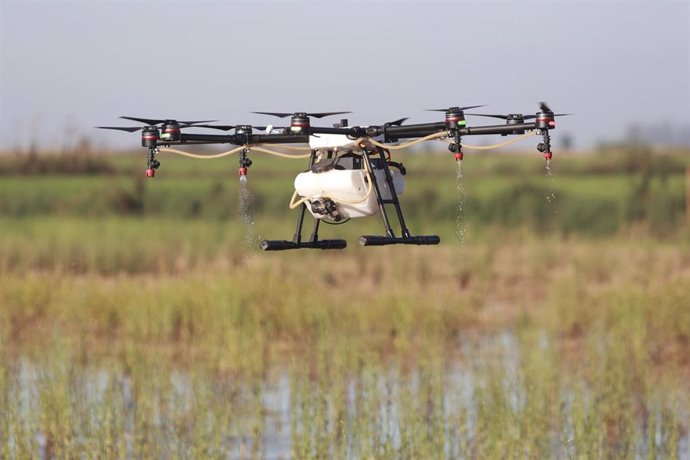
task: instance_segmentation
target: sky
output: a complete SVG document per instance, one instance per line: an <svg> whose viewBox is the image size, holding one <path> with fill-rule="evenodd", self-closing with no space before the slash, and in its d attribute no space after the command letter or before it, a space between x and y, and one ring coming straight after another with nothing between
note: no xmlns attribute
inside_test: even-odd
<svg viewBox="0 0 690 460"><path fill-rule="evenodd" d="M575 114L559 119L554 138L567 133L578 147L586 148L600 141L623 138L631 124L669 123L680 128L690 127L690 1L388 1L300 1L64 1L0 0L0 149L21 148L34 142L43 147L63 147L86 135L103 148L137 147L138 134L92 129L98 125L135 126L118 116L188 119L217 119L226 124L279 122L251 111L354 111L348 117L351 124L378 124L406 116L410 123L441 121L443 116L423 109L487 103L484 113L536 113L538 101L547 101L555 112ZM473 118L469 124L484 124L489 119ZM324 118L324 125L338 121Z"/></svg>

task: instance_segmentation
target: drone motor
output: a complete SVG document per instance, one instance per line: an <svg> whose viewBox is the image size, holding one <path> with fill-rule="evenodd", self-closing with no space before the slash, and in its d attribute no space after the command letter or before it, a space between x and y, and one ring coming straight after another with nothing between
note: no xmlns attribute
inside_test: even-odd
<svg viewBox="0 0 690 460"><path fill-rule="evenodd" d="M141 143L142 146L148 148L156 148L157 144L160 139L160 133L157 127L153 126L146 126L142 128Z"/></svg>
<svg viewBox="0 0 690 460"><path fill-rule="evenodd" d="M291 118L290 128L290 132L294 134L299 134L303 132L308 132L310 126L310 122L309 118L306 113L295 113Z"/></svg>

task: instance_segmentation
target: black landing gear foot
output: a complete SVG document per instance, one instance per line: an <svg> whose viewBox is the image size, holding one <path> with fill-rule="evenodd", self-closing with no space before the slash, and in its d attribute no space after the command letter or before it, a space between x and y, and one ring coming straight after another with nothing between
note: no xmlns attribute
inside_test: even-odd
<svg viewBox="0 0 690 460"><path fill-rule="evenodd" d="M285 240L265 240L261 242L261 249L267 251L273 251L308 248L309 249L343 249L347 247L347 241L340 239L334 239L332 240L324 240L297 242Z"/></svg>
<svg viewBox="0 0 690 460"><path fill-rule="evenodd" d="M360 244L364 246L378 246L398 244L419 245L436 245L440 243L440 237L436 235L425 235L419 236L399 237L374 236L366 235L360 237L359 240Z"/></svg>

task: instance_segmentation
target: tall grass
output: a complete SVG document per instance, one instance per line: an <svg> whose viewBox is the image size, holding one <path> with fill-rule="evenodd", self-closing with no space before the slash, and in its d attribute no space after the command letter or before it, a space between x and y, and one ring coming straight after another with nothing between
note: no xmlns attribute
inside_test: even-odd
<svg viewBox="0 0 690 460"><path fill-rule="evenodd" d="M528 177L523 157L515 156L492 178L494 157L467 164L468 184L468 235L463 244L455 243L457 199L451 160L443 157L404 194L411 227L418 232L438 232L445 241L440 247L349 248L345 251L260 253L245 244L247 228L235 222L237 190L204 166L190 174L179 162L170 162L171 179L148 183L120 176L84 177L3 177L0 187L0 458L545 458L683 458L690 455L690 313L690 239L677 214L683 181L673 168L665 180L655 168L606 178L571 166L574 177ZM250 178L257 219L252 231L267 238L290 238L293 227L283 199L291 178L281 170L261 181ZM377 218L322 231L352 241L359 235L381 231ZM113 157L115 171L128 171L130 157ZM545 210L545 196L556 190L556 209ZM657 164L640 153L631 164ZM447 188L432 175L450 174ZM413 155L404 160L414 166L422 161ZM451 161L448 171L436 165Z"/></svg>
<svg viewBox="0 0 690 460"><path fill-rule="evenodd" d="M350 251L328 259L319 253L247 256L231 266L196 267L178 274L75 274L65 270L5 274L0 282L3 420L0 437L11 440L8 456L50 451L56 458L74 452L98 452L107 456L224 456L251 457L278 452L296 457L484 457L521 456L536 457L649 456L673 457L687 451L689 322L686 309L690 272L687 246L642 240L635 245L523 237L521 241L481 242L466 247L417 248Z"/></svg>

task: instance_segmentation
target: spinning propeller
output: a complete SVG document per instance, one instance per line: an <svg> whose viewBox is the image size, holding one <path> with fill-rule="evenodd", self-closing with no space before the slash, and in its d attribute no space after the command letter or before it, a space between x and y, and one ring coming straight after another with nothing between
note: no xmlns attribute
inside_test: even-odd
<svg viewBox="0 0 690 460"><path fill-rule="evenodd" d="M553 112L545 102L540 102L540 113L533 115L524 115L520 113L500 114L487 114L471 113L467 113L467 115L488 117L502 119L506 120L508 124L514 124L521 123L525 120L533 119L538 118L539 114L548 114L553 117L560 116L567 116L572 114L554 114Z"/></svg>
<svg viewBox="0 0 690 460"><path fill-rule="evenodd" d="M464 116L464 110L486 106L484 105L475 105L473 106L458 107L456 106L450 107L446 109L426 109L429 111L445 112L445 120L447 129L454 129L459 126L463 128L466 124Z"/></svg>
<svg viewBox="0 0 690 460"><path fill-rule="evenodd" d="M328 116L352 113L348 111L340 111L338 112L322 112L318 113L296 112L292 113L276 112L254 112L252 113L279 117L282 118L290 116L291 120L289 131L294 134L300 134L310 129L310 117L321 118Z"/></svg>
<svg viewBox="0 0 690 460"><path fill-rule="evenodd" d="M295 117L299 116L303 117L307 117L322 118L328 116L344 114L353 113L349 111L342 111L340 112L324 112L318 113L296 112L292 113L270 112L253 112L251 113L260 114L274 116L281 118L290 116Z"/></svg>
<svg viewBox="0 0 690 460"><path fill-rule="evenodd" d="M215 120L187 121L179 121L172 119L155 119L121 116L120 118L134 121L138 121L147 125L145 126L154 126L159 124L163 124L163 130L166 127L177 127L177 129L194 125L198 123L205 123L217 121ZM135 132L143 129L145 127L120 127L98 126L99 129L107 129L124 131L129 132Z"/></svg>
<svg viewBox="0 0 690 460"><path fill-rule="evenodd" d="M247 126L245 125L193 125L187 127L200 128L204 128L220 130L224 131L228 131L233 129L244 128ZM263 131L268 128L265 126L252 126L252 128Z"/></svg>
<svg viewBox="0 0 690 460"><path fill-rule="evenodd" d="M403 123L407 120L408 120L408 117L404 117L390 122L388 122L383 125L387 127L392 126L402 126Z"/></svg>
<svg viewBox="0 0 690 460"><path fill-rule="evenodd" d="M536 114L532 115L524 115L520 113L498 114L490 114L468 113L467 115L487 117L506 120L506 125L512 125L523 124L526 120L535 119L537 120L536 127L540 129L547 128L551 128L555 126L555 122L554 118L560 116L565 116L572 115L567 113L559 114L555 114L545 102L539 102L540 111ZM524 134L525 130L518 130L512 134Z"/></svg>

